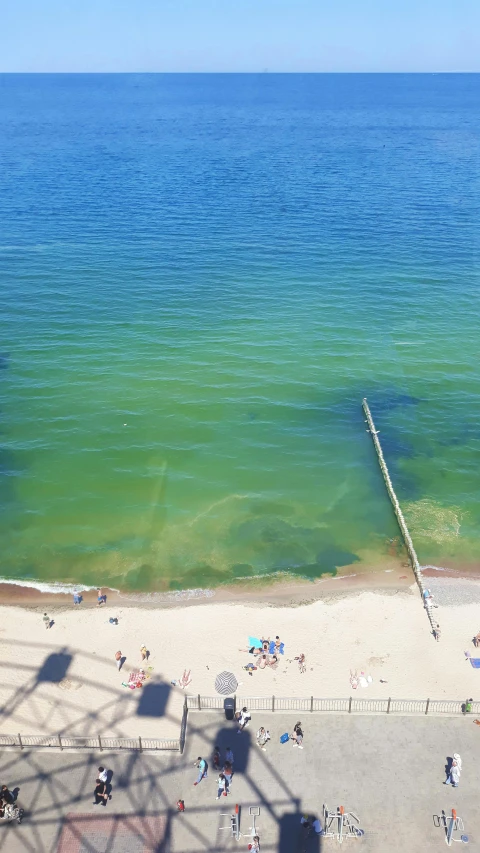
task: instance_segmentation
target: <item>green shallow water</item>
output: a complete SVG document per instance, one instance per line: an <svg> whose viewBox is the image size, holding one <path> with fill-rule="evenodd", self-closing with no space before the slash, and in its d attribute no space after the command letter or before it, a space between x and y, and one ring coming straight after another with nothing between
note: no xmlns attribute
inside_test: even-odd
<svg viewBox="0 0 480 853"><path fill-rule="evenodd" d="M366 395L421 562L473 570L480 566L480 516L476 467L480 445L480 403L478 371L478 119L471 110L480 88L478 77L235 77L73 77L3 78L1 150L6 164L0 195L2 307L0 521L0 572L4 578L97 585L147 591L214 586L237 578L283 572L311 578L349 566L381 568L397 530L360 404Z"/></svg>

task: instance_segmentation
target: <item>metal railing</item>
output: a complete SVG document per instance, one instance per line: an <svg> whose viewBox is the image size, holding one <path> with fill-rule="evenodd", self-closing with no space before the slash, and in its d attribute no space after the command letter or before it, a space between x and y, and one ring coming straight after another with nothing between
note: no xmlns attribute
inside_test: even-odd
<svg viewBox="0 0 480 853"><path fill-rule="evenodd" d="M346 698L286 697L269 696L265 697L246 697L233 695L235 708L247 707L249 711L281 712L342 713L425 715L459 715L465 713L465 700L400 699L388 698L376 699L353 696ZM190 695L185 698L187 711L224 710L224 697L212 696ZM471 713L480 715L480 701L471 702Z"/></svg>
<svg viewBox="0 0 480 853"><path fill-rule="evenodd" d="M155 751L182 751L180 738L172 739L156 739L140 737L136 738L112 738L99 735L95 737L72 737L60 734L43 736L39 735L25 735L20 733L16 735L0 734L0 746L17 747L21 749L30 748L53 748L61 750L66 749L106 750Z"/></svg>

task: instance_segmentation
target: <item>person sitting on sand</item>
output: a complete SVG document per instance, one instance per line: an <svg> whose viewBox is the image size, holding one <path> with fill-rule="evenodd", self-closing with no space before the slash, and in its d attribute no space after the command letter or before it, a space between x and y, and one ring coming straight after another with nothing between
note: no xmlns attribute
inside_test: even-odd
<svg viewBox="0 0 480 853"><path fill-rule="evenodd" d="M475 647L479 647L480 645L480 630L475 636L473 639L473 643Z"/></svg>
<svg viewBox="0 0 480 853"><path fill-rule="evenodd" d="M279 636L277 635L275 639L274 647L274 651L280 653L281 641Z"/></svg>
<svg viewBox="0 0 480 853"><path fill-rule="evenodd" d="M267 655L265 654L261 654L263 655L260 655L257 661L257 665L259 669L265 669L267 665L268 661Z"/></svg>
<svg viewBox="0 0 480 853"><path fill-rule="evenodd" d="M270 641L271 640L262 638L262 649L264 653L268 653L270 644Z"/></svg>
<svg viewBox="0 0 480 853"><path fill-rule="evenodd" d="M247 653L256 655L261 654L263 650L262 647L257 647L253 646L246 649L239 649L239 651L243 653Z"/></svg>
<svg viewBox="0 0 480 853"><path fill-rule="evenodd" d="M268 666L274 669L278 668L278 660L277 655L274 654L267 663Z"/></svg>

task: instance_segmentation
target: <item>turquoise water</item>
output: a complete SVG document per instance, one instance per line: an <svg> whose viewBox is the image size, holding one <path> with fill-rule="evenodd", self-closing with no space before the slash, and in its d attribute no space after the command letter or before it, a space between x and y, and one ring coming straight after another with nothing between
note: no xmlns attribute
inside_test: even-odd
<svg viewBox="0 0 480 853"><path fill-rule="evenodd" d="M480 514L477 464L480 447L480 388L478 364L480 77L475 75L78 75L0 76L0 279L2 292L0 382L0 574L5 578L102 584L133 590L156 590L212 586L235 578L284 571L311 578L347 566L380 566L397 531L363 417L360 400L367 395L396 488L422 562L471 568L480 566Z"/></svg>

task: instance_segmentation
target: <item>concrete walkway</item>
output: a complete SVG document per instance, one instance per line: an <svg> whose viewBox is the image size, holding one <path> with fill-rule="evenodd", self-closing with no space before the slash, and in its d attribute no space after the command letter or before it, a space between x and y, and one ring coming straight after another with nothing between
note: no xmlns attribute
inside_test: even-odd
<svg viewBox="0 0 480 853"><path fill-rule="evenodd" d="M333 840L310 839L306 849L299 842L299 823L302 812L320 815L324 801L332 809L339 805L358 814L364 837L346 844L370 853L392 853L442 850L445 846L444 833L433 825L433 815L455 808L464 821L472 852L480 847L480 819L478 813L478 793L480 789L480 731L471 718L452 719L360 716L304 715L305 747L302 751L278 740L283 731L291 731L296 720L292 715L258 714L240 737L220 713L191 713L185 755L124 753L112 755L31 751L3 751L0 760L0 783L20 788L19 801L26 810L23 825L0 825L0 853L191 853L201 851L247 850L247 837L236 843L220 826L227 825L236 802L242 805L241 831L249 832L248 806L260 806L261 814L257 820L263 853L325 853L338 847ZM195 787L196 772L192 764L200 754L210 760L215 743L223 750L230 745L235 753L235 774L230 797L216 801L216 774L210 769L208 777ZM99 762L113 771L112 798L107 807L93 806L92 792ZM464 761L459 789L443 786L446 758L459 751ZM271 730L272 740L264 753L255 744L255 731L261 723ZM178 815L175 805L178 798L184 798L187 812Z"/></svg>

